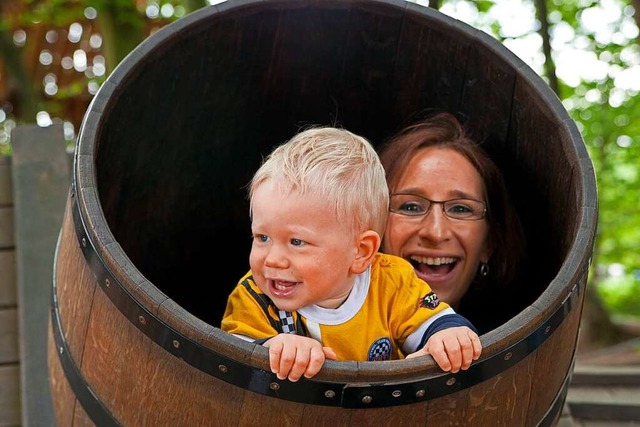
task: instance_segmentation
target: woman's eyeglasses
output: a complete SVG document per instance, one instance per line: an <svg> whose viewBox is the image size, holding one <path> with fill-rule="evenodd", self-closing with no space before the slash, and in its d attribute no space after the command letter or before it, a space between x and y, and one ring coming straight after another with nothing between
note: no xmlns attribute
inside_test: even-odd
<svg viewBox="0 0 640 427"><path fill-rule="evenodd" d="M486 203L478 200L461 198L442 201L436 201L412 194L403 194L399 193L390 195L390 205L389 210L394 213L406 216L415 217L422 217L427 215L434 204L441 204L443 208L443 212L449 219L470 221L483 219L486 214Z"/></svg>

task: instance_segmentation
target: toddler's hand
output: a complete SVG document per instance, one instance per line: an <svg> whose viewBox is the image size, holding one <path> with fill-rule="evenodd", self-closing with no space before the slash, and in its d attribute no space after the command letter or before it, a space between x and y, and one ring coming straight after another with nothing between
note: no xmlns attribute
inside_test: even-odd
<svg viewBox="0 0 640 427"><path fill-rule="evenodd" d="M478 335L469 328L465 326L442 329L431 336L423 348L407 356L409 358L430 354L442 370L457 373L460 369L467 370L473 361L479 359L482 348Z"/></svg>
<svg viewBox="0 0 640 427"><path fill-rule="evenodd" d="M292 334L280 334L265 342L264 346L269 348L270 367L272 372L276 374L278 378L282 380L287 378L293 382L298 381L302 376L310 378L317 374L323 365L326 359L335 360L336 356L335 352L329 347L323 347L321 343L311 338Z"/></svg>

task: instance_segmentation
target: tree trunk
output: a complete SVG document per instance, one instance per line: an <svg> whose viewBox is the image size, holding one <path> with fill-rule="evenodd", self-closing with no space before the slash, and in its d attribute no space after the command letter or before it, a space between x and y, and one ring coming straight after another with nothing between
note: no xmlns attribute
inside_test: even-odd
<svg viewBox="0 0 640 427"><path fill-rule="evenodd" d="M0 30L0 54L7 70L5 78L8 84L8 91L14 107L13 115L24 122L31 123L35 122L36 116L38 109L38 98L32 82L24 66L19 49L14 45L12 37L9 31Z"/></svg>
<svg viewBox="0 0 640 427"><path fill-rule="evenodd" d="M560 98L559 88L555 64L552 57L552 49L551 47L547 7L546 0L535 0L535 5L537 18L541 24L538 32L543 40L543 51L545 58L544 66L545 72L550 87Z"/></svg>
<svg viewBox="0 0 640 427"><path fill-rule="evenodd" d="M103 52L105 56L106 62L107 75L109 75L122 59L143 41L145 37L145 25L144 18L140 16L133 3L129 6L123 7L122 2L115 4L106 2L98 11L98 21L103 40Z"/></svg>
<svg viewBox="0 0 640 427"><path fill-rule="evenodd" d="M632 6L633 6L635 10L634 17L637 27L640 28L640 0L632 0ZM636 40L637 40L638 44L640 44L640 36L638 36Z"/></svg>

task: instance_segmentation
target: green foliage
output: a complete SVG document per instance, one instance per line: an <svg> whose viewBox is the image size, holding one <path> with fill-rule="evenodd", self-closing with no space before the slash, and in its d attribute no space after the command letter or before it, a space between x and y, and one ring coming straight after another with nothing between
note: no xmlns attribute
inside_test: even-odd
<svg viewBox="0 0 640 427"><path fill-rule="evenodd" d="M637 255L637 249L640 245L640 173L640 126L635 118L640 117L640 102L637 97L630 97L618 107L608 105L608 96L614 88L610 81L605 84L586 84L575 92L575 104L579 106L571 110L580 127L596 171L599 201L599 222L597 240L599 251L599 263L606 265L616 263L623 264L629 271L640 270L640 259ZM600 91L601 101L596 103L580 102L579 93Z"/></svg>
<svg viewBox="0 0 640 427"><path fill-rule="evenodd" d="M579 27L580 23L579 19L581 14L584 9L598 5L598 0L583 0L575 1L553 0L553 4L549 6L549 11L553 10L555 12L560 14L561 20L569 24L573 28Z"/></svg>
<svg viewBox="0 0 640 427"><path fill-rule="evenodd" d="M476 7L479 12L484 13L488 12L494 5L496 1L486 0L480 0L475 2Z"/></svg>
<svg viewBox="0 0 640 427"><path fill-rule="evenodd" d="M116 22L118 26L127 27L131 27L141 32L144 27L144 12L137 9L131 0L87 0L87 2L97 9L99 16L101 12L110 14L114 22Z"/></svg>
<svg viewBox="0 0 640 427"><path fill-rule="evenodd" d="M53 119L73 121L75 126L79 126L79 120L68 117L69 110L78 111L78 107L68 108L76 101L89 103L92 95L88 90L89 85L100 86L108 75L125 56L149 35L150 31L175 20L187 13L207 4L205 0L147 0L146 6L153 5L159 8L164 5L173 5L174 15L147 17L145 3L133 0L11 0L13 7L0 10L0 53L6 73L0 76L1 82L14 98L12 103L0 102L0 108L4 109L0 123L0 154L9 154L11 150L9 136L11 129L17 123L32 123L38 111L46 111ZM101 55L105 58L106 73L99 76L85 75L83 71L67 70L64 84L59 85L53 95L43 93L42 68L33 72L32 68L24 65L34 63L33 53L40 49L31 35L40 33L42 28L53 29L61 34L74 22L83 23L85 40L77 45L86 47L90 35L97 31L102 39ZM25 30L28 35L25 46L15 46L11 37L17 29ZM92 7L98 18L90 25L85 13ZM20 14L5 12L20 9ZM69 73L75 75L69 82ZM68 136L70 144L74 135ZM26 54L32 55L27 59Z"/></svg>
<svg viewBox="0 0 640 427"><path fill-rule="evenodd" d="M10 156L12 153L12 147L8 142L9 136L14 125L14 122L10 120L4 120L0 125L0 156Z"/></svg>
<svg viewBox="0 0 640 427"><path fill-rule="evenodd" d="M601 282L598 288L598 292L603 301L613 315L624 317L638 318L640 311L640 270L636 270L635 274L627 274L620 277L609 277Z"/></svg>
<svg viewBox="0 0 640 427"><path fill-rule="evenodd" d="M64 0L49 0L45 1L39 0L23 0L28 6L23 14L20 15L20 25L27 27L43 22L55 26L64 26L72 22L84 19L83 12L84 11L83 2Z"/></svg>
<svg viewBox="0 0 640 427"><path fill-rule="evenodd" d="M620 277L603 276L602 280L594 284L607 310L617 315L623 314L640 316L640 283L637 274L640 269L640 257L636 254L640 244L640 143L640 101L636 92L622 89L616 84L615 75L633 66L638 57L637 40L621 37L620 29L623 25L624 14L620 14L620 20L610 25L610 31L619 33L616 42L602 43L596 36L581 25L580 18L589 7L598 6L598 2L592 1L558 2L558 8L564 20L571 24L576 33L576 40L588 44L582 48L595 53L600 61L608 65L610 72L598 80L583 80L574 89L562 84L562 93L566 94L564 101L580 128L596 172L599 203L599 220L596 240L597 268L607 272L607 266L615 264L623 266L624 275Z"/></svg>
<svg viewBox="0 0 640 427"><path fill-rule="evenodd" d="M640 269L638 250L640 246L640 144L640 98L637 92L621 88L616 78L629 70L637 70L640 54L637 35L629 29L637 24L626 10L631 4L631 0L612 0L606 3L595 0L546 0L548 14L550 43L554 51L548 61L558 60L563 53L558 49L569 48L577 52L593 53L607 72L599 74L581 73L579 81L564 82L561 75L558 84L558 95L579 127L593 163L597 182L599 205L599 220L594 252L594 261L596 270L606 272L611 264L623 265L624 280L603 275L591 275L591 287L599 290L606 308L614 313L635 315L640 318L640 308L637 298L630 295L640 295L637 273ZM489 2L467 1L468 9L477 10L478 15L470 25L484 29L500 39L504 23L490 17L499 9L508 7L508 0ZM619 14L605 14L598 8L618 6ZM597 33L598 29L604 28L606 22L607 37ZM448 0L452 4L461 4L462 0ZM548 72L556 68L538 67ZM535 6L534 0L529 0L530 6ZM596 281L603 277L602 285Z"/></svg>

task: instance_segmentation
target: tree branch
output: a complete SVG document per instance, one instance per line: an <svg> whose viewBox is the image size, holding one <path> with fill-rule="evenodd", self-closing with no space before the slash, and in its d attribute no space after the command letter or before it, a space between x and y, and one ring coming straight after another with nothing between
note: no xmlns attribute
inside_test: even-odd
<svg viewBox="0 0 640 427"><path fill-rule="evenodd" d="M552 57L552 53L549 30L548 13L546 0L535 0L534 4L535 4L537 18L541 24L538 32L543 41L543 52L545 57L544 68L546 77L547 77L550 88L560 97L558 80L557 77L555 64Z"/></svg>

